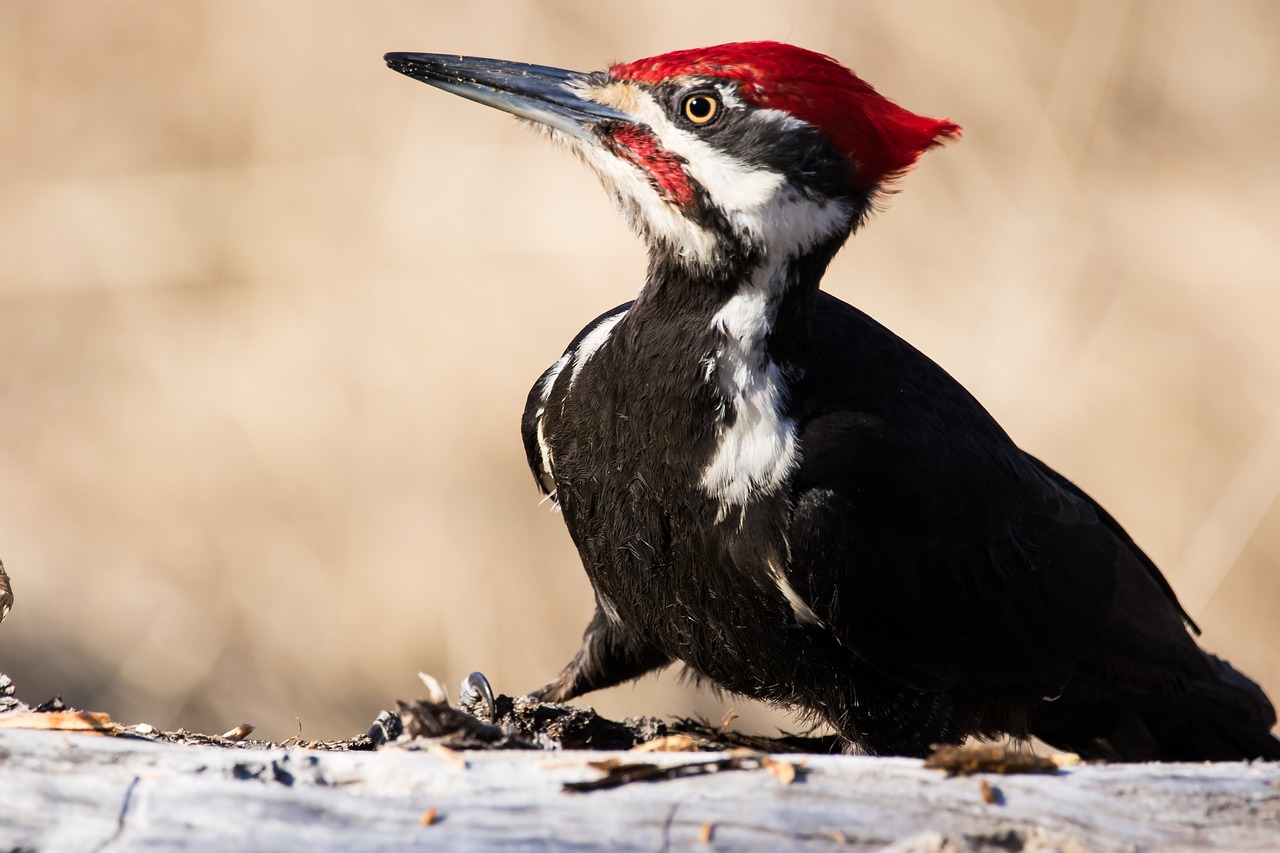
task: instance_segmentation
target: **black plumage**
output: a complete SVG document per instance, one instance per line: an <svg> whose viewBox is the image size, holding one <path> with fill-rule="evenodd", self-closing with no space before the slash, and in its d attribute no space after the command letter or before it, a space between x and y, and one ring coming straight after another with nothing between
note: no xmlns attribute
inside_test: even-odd
<svg viewBox="0 0 1280 853"><path fill-rule="evenodd" d="M488 60L418 54L389 54L389 64L409 75L544 124L595 168L650 246L649 273L640 296L589 323L532 389L523 419L523 439L536 482L557 501L595 592L597 607L577 656L537 697L561 702L677 662L722 689L806 711L833 726L848 743L878 754L922 755L930 745L976 735L1035 735L1085 756L1124 759L1280 758L1273 706L1257 685L1195 644L1191 622L1160 572L1117 522L1081 489L1018 447L974 398L939 366L860 311L817 289L827 264L870 210L883 185L956 127L901 111L827 57L766 43L670 54L589 75ZM865 126L843 113L827 127L811 105L829 101L862 111Z"/></svg>
<svg viewBox="0 0 1280 853"><path fill-rule="evenodd" d="M522 432L535 476L542 472L537 421L556 461L556 498L602 603L576 659L540 695L560 701L631 679L678 659L716 685L751 697L809 709L871 753L916 755L971 734L1031 734L1091 758L1174 760L1280 757L1271 705L1256 685L1195 645L1184 613L1158 569L1105 510L1062 476L1016 447L979 403L940 367L865 314L827 294L818 294L812 315L811 344L789 398L800 429L801 462L785 492L764 495L722 521L715 502L682 487L696 478L714 444L713 404L689 374L646 387L644 365L659 361L694 363L710 342L679 333L650 340L640 316L614 327L611 347L585 362L571 388L557 386L544 402L541 381L531 392ZM789 581L819 622L798 620L764 565L771 558L786 561Z"/></svg>

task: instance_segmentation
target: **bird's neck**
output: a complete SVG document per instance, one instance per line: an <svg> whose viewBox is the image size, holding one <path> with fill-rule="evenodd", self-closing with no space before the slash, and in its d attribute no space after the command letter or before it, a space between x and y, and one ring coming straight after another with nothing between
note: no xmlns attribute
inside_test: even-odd
<svg viewBox="0 0 1280 853"><path fill-rule="evenodd" d="M847 236L840 235L788 255L733 248L722 253L715 265L692 265L678 253L661 246L651 246L647 280L630 313L637 320L667 322L691 329L708 330L740 350L744 358L785 365L797 362L809 343L811 315L823 273Z"/></svg>

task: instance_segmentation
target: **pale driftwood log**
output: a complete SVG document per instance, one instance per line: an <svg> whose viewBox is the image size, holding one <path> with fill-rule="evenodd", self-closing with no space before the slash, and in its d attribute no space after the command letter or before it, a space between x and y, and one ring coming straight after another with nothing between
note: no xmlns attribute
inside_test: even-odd
<svg viewBox="0 0 1280 853"><path fill-rule="evenodd" d="M0 850L78 851L156 849L303 850L314 852L417 847L445 850L527 849L692 850L1096 851L1147 850L1280 851L1280 765L1217 764L1074 766L1053 775L946 777L914 760L838 756L802 757L808 772L789 785L764 770L734 771L579 794L563 792L561 784L599 776L587 763L610 756L662 764L709 760L717 755L506 751L461 753L465 768L450 754L428 752L328 753L294 749L242 750L174 745L87 735L13 730L0 732ZM984 801L982 780L996 789ZM429 809L436 820L423 826Z"/></svg>

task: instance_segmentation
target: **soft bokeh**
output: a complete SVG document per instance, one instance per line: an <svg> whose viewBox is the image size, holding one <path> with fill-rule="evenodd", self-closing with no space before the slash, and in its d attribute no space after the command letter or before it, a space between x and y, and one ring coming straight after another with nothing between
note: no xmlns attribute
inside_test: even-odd
<svg viewBox="0 0 1280 853"><path fill-rule="evenodd" d="M181 3L2 0L0 27L0 555L13 578L17 606L0 630L0 664L30 700L52 695L129 720L215 732L248 719L266 736L342 737L360 730L393 698L420 695L419 668L454 684L473 668L513 694L537 686L571 657L592 605L588 586L559 518L540 505L518 441L518 419L528 387L584 322L636 292L644 255L586 169L507 117L394 74L380 60L386 50L456 51L586 69L678 48L754 37L787 40L835 55L910 109L959 121L965 138L930 155L835 263L826 283L933 356L976 393L1021 444L1082 484L1121 519L1163 568L1205 630L1204 642L1280 694L1280 249L1280 5L1269 2L750 2L323 2L319 0L191 0ZM606 713L720 713L749 704L699 693L669 674L590 697Z"/></svg>

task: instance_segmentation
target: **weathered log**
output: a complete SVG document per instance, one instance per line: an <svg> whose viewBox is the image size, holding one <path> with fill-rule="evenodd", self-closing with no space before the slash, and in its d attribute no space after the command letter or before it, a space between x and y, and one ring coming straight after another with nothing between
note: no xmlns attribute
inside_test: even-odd
<svg viewBox="0 0 1280 853"><path fill-rule="evenodd" d="M733 754L552 751L461 752L385 748L377 752L324 752L294 748L225 749L63 732L0 730L0 850L204 849L341 851L419 846L439 849L794 850L914 851L1011 850L1199 850L1280 851L1280 764L1077 765L1049 774L948 776L915 760L843 756L786 756L804 767L793 782L767 768L692 774L583 793L567 792L564 784L599 779L602 758L668 767L724 760Z"/></svg>

